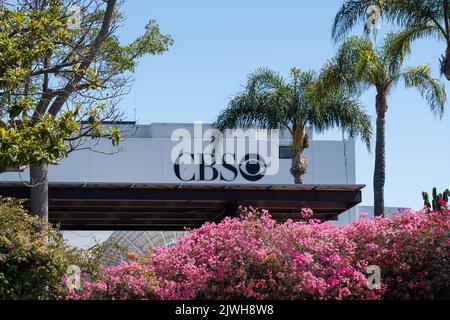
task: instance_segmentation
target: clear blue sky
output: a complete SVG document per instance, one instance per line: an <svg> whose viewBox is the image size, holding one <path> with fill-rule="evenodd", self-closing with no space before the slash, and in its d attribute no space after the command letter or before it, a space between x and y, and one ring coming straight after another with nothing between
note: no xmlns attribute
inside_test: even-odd
<svg viewBox="0 0 450 320"><path fill-rule="evenodd" d="M121 103L128 119L134 120L134 105L139 123L214 121L220 110L226 107L229 97L241 90L248 73L259 67L270 67L286 75L293 65L303 69L319 69L333 54L338 46L331 41L330 34L331 22L342 1L318 0L283 0L275 1L253 0L229 0L225 1L187 0L127 0L124 9L127 19L121 32L124 41L131 40L142 32L148 18L156 19L163 32L171 34L176 42L170 51L162 56L144 58L137 69L132 93ZM390 95L387 119L387 168L386 205L418 208L422 207L421 192L436 186L442 189L450 186L450 109L441 121L434 117L418 93L399 87ZM433 69L436 77L440 77L438 60L444 51L444 44L433 40L424 40L416 43L413 54L407 64L429 63ZM372 180L374 156L368 153L362 143L357 144L357 182L369 185L364 193L364 204L372 205ZM369 92L361 98L368 112L374 117L374 92ZM339 131L332 131L317 138L327 140L342 139ZM362 26L354 30L360 34ZM390 27L383 25L383 31Z"/></svg>

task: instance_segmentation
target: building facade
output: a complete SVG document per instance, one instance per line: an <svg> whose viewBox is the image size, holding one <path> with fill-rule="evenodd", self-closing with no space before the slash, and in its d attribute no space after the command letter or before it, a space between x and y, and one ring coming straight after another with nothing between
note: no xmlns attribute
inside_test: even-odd
<svg viewBox="0 0 450 320"><path fill-rule="evenodd" d="M235 146L221 153L221 161L204 160L211 154L206 146L208 142L205 136L211 125L191 124L159 123L148 125L137 125L133 123L121 123L120 126L125 138L118 149L113 148L108 140L89 141L83 146L83 150L72 153L67 159L63 159L60 164L49 167L49 182L96 183L185 183L268 184L293 184L293 178L290 172L291 165L290 134L281 133L275 145L271 137L267 138L268 149L264 152L278 158L271 158L271 163L277 163L275 170L261 170L267 163L265 157L259 157L260 150L251 150L247 143L243 154L237 156L236 146L243 140L242 136L224 136L221 145L226 147L232 139ZM310 144L306 152L309 164L304 184L356 184L355 142L351 141L315 141L313 133L309 132ZM28 180L29 174L26 169L23 173L6 173L1 175L1 181ZM340 216L335 223L340 225L350 223L356 218L358 210L354 208ZM185 164L173 153L180 148L181 138L191 143L178 154L193 159L193 164ZM250 155L256 155L255 161L247 163ZM196 148L197 141L202 139L200 148ZM255 163L261 160L263 164Z"/></svg>

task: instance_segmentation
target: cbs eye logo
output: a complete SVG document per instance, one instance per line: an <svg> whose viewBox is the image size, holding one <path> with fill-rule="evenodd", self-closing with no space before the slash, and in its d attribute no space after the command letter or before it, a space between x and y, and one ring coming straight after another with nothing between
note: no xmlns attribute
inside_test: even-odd
<svg viewBox="0 0 450 320"><path fill-rule="evenodd" d="M217 164L214 159L212 164L205 161L205 155L201 155L199 164L195 165L195 156L192 154L180 154L177 160L174 164L174 172L176 177L180 180L185 182L194 181L213 181L218 180L228 182L235 181L240 175L246 180L252 182L258 181L264 178L269 168L265 160L260 155L254 154L248 154L238 162L236 160L236 155L232 154L223 155L223 160L221 164ZM230 158L234 160L230 163Z"/></svg>
<svg viewBox="0 0 450 320"><path fill-rule="evenodd" d="M255 154L247 154L244 158L240 163L239 168L240 173L246 180L254 182L261 180L264 177L267 170L267 165L263 158L259 155Z"/></svg>

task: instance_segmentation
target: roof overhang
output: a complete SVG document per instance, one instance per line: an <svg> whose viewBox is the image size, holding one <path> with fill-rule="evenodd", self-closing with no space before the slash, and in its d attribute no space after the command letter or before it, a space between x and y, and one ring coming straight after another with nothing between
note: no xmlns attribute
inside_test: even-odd
<svg viewBox="0 0 450 320"><path fill-rule="evenodd" d="M219 222L228 216L236 216L239 206L250 206L268 210L277 221L284 221L291 219L296 220L300 218L299 213L301 208L311 208L315 213L315 218L323 220L335 220L339 215L360 203L362 199L361 191L365 185L262 185L210 184L142 184L96 183L85 184L73 183L51 183L49 187L49 221L60 226L62 230L156 230L175 231L199 227L206 222ZM30 188L21 183L0 183L0 196L29 199L30 195Z"/></svg>

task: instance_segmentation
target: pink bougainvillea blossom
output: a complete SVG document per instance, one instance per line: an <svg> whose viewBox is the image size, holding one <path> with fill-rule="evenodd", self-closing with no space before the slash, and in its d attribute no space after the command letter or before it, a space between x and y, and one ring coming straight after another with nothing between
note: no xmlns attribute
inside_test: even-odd
<svg viewBox="0 0 450 320"><path fill-rule="evenodd" d="M82 290L68 295L68 299L251 299L409 299L433 298L442 290L449 287L450 269L450 228L449 211L431 213L404 211L391 217L368 220L365 215L352 224L340 227L312 220L299 222L288 221L278 225L267 212L244 208L242 218L226 218L221 224L209 223L181 238L176 245L168 248L157 248L132 263L124 262L120 265L103 269L99 276L91 282L87 282ZM368 289L368 266L378 266L381 271L381 283L379 289ZM312 217L311 210L302 209L301 218Z"/></svg>

